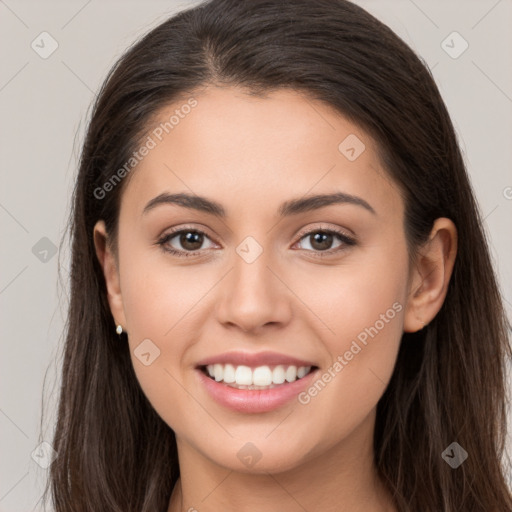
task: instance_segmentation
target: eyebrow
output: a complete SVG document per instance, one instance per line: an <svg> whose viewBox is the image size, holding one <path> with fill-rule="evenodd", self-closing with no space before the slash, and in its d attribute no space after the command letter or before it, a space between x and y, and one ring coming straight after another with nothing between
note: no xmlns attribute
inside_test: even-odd
<svg viewBox="0 0 512 512"><path fill-rule="evenodd" d="M335 204L350 204L362 207L376 216L376 213L372 206L365 200L357 196L340 192L335 192L337 193L313 195L295 199L289 200L281 204L278 210L280 217L284 217L298 214L318 209ZM143 211L143 215L160 205L167 204L172 204L210 214L220 218L226 218L226 212L223 206L219 203L201 196L184 193L168 194L170 193L162 193L149 201Z"/></svg>

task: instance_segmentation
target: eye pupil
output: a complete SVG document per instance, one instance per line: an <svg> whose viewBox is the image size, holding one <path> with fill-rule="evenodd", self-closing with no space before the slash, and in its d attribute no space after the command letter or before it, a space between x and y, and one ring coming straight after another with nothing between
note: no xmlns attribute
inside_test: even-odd
<svg viewBox="0 0 512 512"><path fill-rule="evenodd" d="M321 232L317 232L311 235L313 242L311 245L312 247L318 250L325 250L329 249L332 244L333 235L329 233Z"/></svg>
<svg viewBox="0 0 512 512"><path fill-rule="evenodd" d="M203 242L203 234L196 232L191 231L180 234L180 242L183 248L193 251L200 249Z"/></svg>

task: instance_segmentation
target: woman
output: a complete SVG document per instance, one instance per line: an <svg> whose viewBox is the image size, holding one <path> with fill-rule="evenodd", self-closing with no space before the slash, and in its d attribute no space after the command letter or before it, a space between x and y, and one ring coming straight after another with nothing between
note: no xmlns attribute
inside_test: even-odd
<svg viewBox="0 0 512 512"><path fill-rule="evenodd" d="M501 465L505 428L505 358L510 356L506 321L480 219L450 118L429 70L393 32L361 8L347 1L213 0L179 13L150 32L119 60L100 91L88 129L73 199L71 297L59 409L50 484L56 511L310 510L383 511L512 511L512 500Z"/></svg>

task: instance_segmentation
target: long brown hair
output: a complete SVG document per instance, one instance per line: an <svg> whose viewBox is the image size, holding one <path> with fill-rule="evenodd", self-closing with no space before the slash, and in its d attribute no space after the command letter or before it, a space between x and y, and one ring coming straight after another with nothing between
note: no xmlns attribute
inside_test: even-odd
<svg viewBox="0 0 512 512"><path fill-rule="evenodd" d="M376 466L401 512L512 511L512 498L506 481L503 461L506 426L505 360L512 356L508 336L508 326L477 207L450 117L430 72L417 55L385 25L358 6L344 0L212 0L183 11L159 25L128 50L109 73L96 100L82 150L69 231L72 242L70 299L59 402L53 447L58 454L51 465L49 483L55 511L165 512L179 473L175 434L150 405L139 385L131 363L128 344L119 341L107 301L105 281L94 251L93 226L102 218L115 244L119 205L126 178L103 195L97 192L128 160L157 110L210 84L240 86L257 95L280 88L298 90L333 107L376 139L382 164L402 192L405 204L405 230L411 253L427 238L435 218L448 216L458 228L458 254L444 305L432 322L418 333L403 335L397 363L389 385L378 404L374 439ZM443 460L442 453L455 440L468 454L467 460L455 470Z"/></svg>

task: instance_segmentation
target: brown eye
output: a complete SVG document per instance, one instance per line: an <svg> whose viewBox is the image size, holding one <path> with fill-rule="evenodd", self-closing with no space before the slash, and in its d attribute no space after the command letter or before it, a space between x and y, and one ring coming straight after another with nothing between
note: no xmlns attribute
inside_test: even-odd
<svg viewBox="0 0 512 512"><path fill-rule="evenodd" d="M356 244L355 240L342 233L331 230L320 230L318 229L304 234L300 240L306 240L309 244L310 247L304 247L308 250L314 252L329 252L334 253ZM338 241L338 245L333 246L334 241Z"/></svg>
<svg viewBox="0 0 512 512"><path fill-rule="evenodd" d="M194 255L204 249L203 245L206 240L210 240L208 236L201 231L194 229L183 229L171 233L165 234L157 243L161 246L163 250L178 256L189 256ZM214 244L210 242L210 246L205 248L211 248Z"/></svg>
<svg viewBox="0 0 512 512"><path fill-rule="evenodd" d="M203 242L204 237L202 233L190 231L186 231L179 234L179 241L181 245L184 249L192 251L199 250Z"/></svg>
<svg viewBox="0 0 512 512"><path fill-rule="evenodd" d="M309 235L310 243L311 247L317 250L322 251L330 249L334 239L333 235L329 233L325 232L316 232L316 233Z"/></svg>

